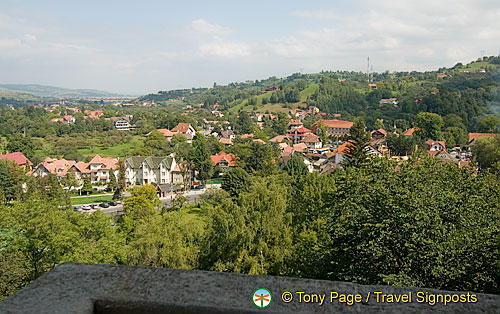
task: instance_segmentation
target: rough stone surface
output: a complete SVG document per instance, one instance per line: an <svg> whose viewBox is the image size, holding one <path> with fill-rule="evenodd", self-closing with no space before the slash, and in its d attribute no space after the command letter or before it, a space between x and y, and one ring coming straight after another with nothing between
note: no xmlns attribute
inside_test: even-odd
<svg viewBox="0 0 500 314"><path fill-rule="evenodd" d="M467 292L455 292L426 289L385 286L367 286L350 283L269 276L254 276L213 272L125 266L66 263L59 266L41 277L0 304L0 313L5 314L21 313L26 314L36 313L67 314L116 314L206 313L330 313L500 313L500 296L495 295L477 294L477 303L453 303L445 306L441 303L431 306L429 304L416 302L416 293L441 294L467 294ZM375 291L400 295L412 293L412 303L376 303ZM266 309L259 309L252 302L252 293L259 288L267 288L272 294L272 302ZM363 301L350 306L336 302L330 304L329 299L331 291L347 294L361 294ZM300 303L297 295L299 291L326 295L324 304ZM289 303L282 302L281 294L286 291L293 293L293 301ZM371 292L371 296L366 303L367 294Z"/></svg>

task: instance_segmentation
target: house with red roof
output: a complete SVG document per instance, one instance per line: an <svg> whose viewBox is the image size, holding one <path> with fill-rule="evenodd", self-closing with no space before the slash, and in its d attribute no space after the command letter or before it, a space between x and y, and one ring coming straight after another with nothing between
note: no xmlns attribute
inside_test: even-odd
<svg viewBox="0 0 500 314"><path fill-rule="evenodd" d="M377 139L384 138L387 134L387 132L383 129L379 129L371 132L371 138L373 139Z"/></svg>
<svg viewBox="0 0 500 314"><path fill-rule="evenodd" d="M414 134L417 130L418 132L418 128L411 128L407 130L402 134L407 137L411 137L415 135Z"/></svg>
<svg viewBox="0 0 500 314"><path fill-rule="evenodd" d="M167 129L157 129L156 131L160 132L165 137L168 142L170 142L174 135L178 134ZM150 135L152 133L150 132L146 135Z"/></svg>
<svg viewBox="0 0 500 314"><path fill-rule="evenodd" d="M302 126L302 127L290 129L287 134L288 137L294 145L295 144L301 143L304 138L308 135L312 133L312 131Z"/></svg>
<svg viewBox="0 0 500 314"><path fill-rule="evenodd" d="M291 121L290 121L287 128L289 131L295 129L302 127L303 127L303 123L298 120L293 120Z"/></svg>
<svg viewBox="0 0 500 314"><path fill-rule="evenodd" d="M57 159L48 157L33 169L32 176L37 177L43 177L49 174L56 175L60 179L64 178L72 167L76 162L71 160L61 159Z"/></svg>
<svg viewBox="0 0 500 314"><path fill-rule="evenodd" d="M243 139L252 138L254 137L254 134L252 133L248 133L250 134L245 134L241 135L242 140Z"/></svg>
<svg viewBox="0 0 500 314"><path fill-rule="evenodd" d="M353 122L349 121L333 119L331 120L320 120L316 122L312 125L312 131L314 131L322 124L327 128L328 136L331 137L341 137L348 136L351 128L353 126Z"/></svg>
<svg viewBox="0 0 500 314"><path fill-rule="evenodd" d="M221 137L219 140L219 142L225 145L229 146L233 145L233 142L231 138L229 138Z"/></svg>
<svg viewBox="0 0 500 314"><path fill-rule="evenodd" d="M102 157L99 155L95 155L92 159L88 164L88 168L90 172L91 183L105 183L109 182L111 175L115 175L115 179L118 174L118 165L119 159L111 157Z"/></svg>
<svg viewBox="0 0 500 314"><path fill-rule="evenodd" d="M313 133L310 133L302 139L302 143L306 144L308 149L311 150L313 150L318 149L322 147L322 143L319 137Z"/></svg>
<svg viewBox="0 0 500 314"><path fill-rule="evenodd" d="M430 139L426 141L427 149L428 152L446 151L445 141L438 141L430 140Z"/></svg>
<svg viewBox="0 0 500 314"><path fill-rule="evenodd" d="M9 153L1 155L0 153L0 159L6 159L12 161L18 165L22 167L24 167L25 171L29 171L31 170L33 165L31 161L21 152L12 152L14 153Z"/></svg>
<svg viewBox="0 0 500 314"><path fill-rule="evenodd" d="M469 147L470 145L474 145L477 139L485 137L492 137L498 135L495 133L469 133L469 138L468 143Z"/></svg>
<svg viewBox="0 0 500 314"><path fill-rule="evenodd" d="M191 143L192 139L193 139L196 132L196 131L193 126L189 123L178 123L178 125L171 129L171 132L173 132L177 134L181 134L187 138L188 143Z"/></svg>
<svg viewBox="0 0 500 314"><path fill-rule="evenodd" d="M211 155L211 159L214 167L219 167L223 173L224 172L225 172L231 168L237 166L236 162L237 158L234 154L228 154L224 152L221 152L216 155Z"/></svg>
<svg viewBox="0 0 500 314"><path fill-rule="evenodd" d="M393 105L397 105L398 103L397 98L389 98L387 99L382 99L379 101L379 105L389 104Z"/></svg>

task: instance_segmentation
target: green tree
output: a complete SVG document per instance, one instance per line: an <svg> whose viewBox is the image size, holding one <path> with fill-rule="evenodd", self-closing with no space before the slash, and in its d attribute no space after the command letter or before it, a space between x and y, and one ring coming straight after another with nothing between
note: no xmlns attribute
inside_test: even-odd
<svg viewBox="0 0 500 314"><path fill-rule="evenodd" d="M497 180L489 175L478 175L452 164L444 164L432 158L423 156L399 165L384 159L376 160L373 165L365 168L352 168L334 173L338 188L331 196L330 203L331 249L330 279L350 281L365 284L383 284L426 287L449 290L499 291L498 258L500 250L498 238L498 220L500 195Z"/></svg>
<svg viewBox="0 0 500 314"><path fill-rule="evenodd" d="M235 167L226 172L222 177L222 181L221 188L229 193L232 198L238 198L239 194L245 191L247 191L249 183L249 176L247 172L243 169L239 167Z"/></svg>
<svg viewBox="0 0 500 314"><path fill-rule="evenodd" d="M192 148L189 158L198 174L197 178L201 181L205 182L212 177L213 173L213 164L211 158L209 147L206 138L200 134L198 132L193 139L192 144Z"/></svg>
<svg viewBox="0 0 500 314"><path fill-rule="evenodd" d="M253 274L268 274L277 275L284 274L286 270L286 262L292 253L291 214L286 212L288 191L282 176L270 176L268 177L254 177L249 192L243 192L239 199L240 204L235 204L232 200L226 199L218 206L208 210L209 223L207 236L203 246L203 255L200 259L202 268L214 270Z"/></svg>
<svg viewBox="0 0 500 314"><path fill-rule="evenodd" d="M320 137L321 142L325 145L328 143L328 127L324 124L322 120L319 120L315 130L315 134Z"/></svg>
<svg viewBox="0 0 500 314"><path fill-rule="evenodd" d="M285 113L281 112L279 113L278 113L276 117L272 122L272 127L273 131L277 133L279 135L285 134L288 126L289 120L288 116Z"/></svg>
<svg viewBox="0 0 500 314"><path fill-rule="evenodd" d="M71 256L71 252L78 247L81 241L79 237L77 228L73 223L73 211L58 209L58 202L51 202L34 195L23 202L17 202L11 206L0 209L0 230L4 231L11 238L6 241L7 245L5 249L10 252L16 252L26 266L27 274L23 281L28 283L54 267ZM1 238L5 235L2 231L0 233Z"/></svg>
<svg viewBox="0 0 500 314"><path fill-rule="evenodd" d="M155 130L153 130L146 138L144 142L144 146L145 148L149 148L153 154L153 155L157 156L161 156L165 155L166 145L166 140L163 134Z"/></svg>
<svg viewBox="0 0 500 314"><path fill-rule="evenodd" d="M19 198L22 191L23 175L21 168L17 166L14 162L6 159L0 159L0 192L2 196L4 202L14 200Z"/></svg>
<svg viewBox="0 0 500 314"><path fill-rule="evenodd" d="M114 193L113 198L114 200L118 200L122 198L123 192L125 191L126 187L126 174L125 176L126 171L126 167L124 162L121 158L118 163L118 179L116 183L116 189Z"/></svg>
<svg viewBox="0 0 500 314"><path fill-rule="evenodd" d="M494 172L500 172L500 135L492 137L485 137L477 139L475 145L472 146L473 158L483 170L489 169Z"/></svg>
<svg viewBox="0 0 500 314"><path fill-rule="evenodd" d="M128 245L127 263L133 265L138 265L187 269L198 267L198 257L200 250L199 244L204 234L204 225L201 219L195 219L180 212L166 212L162 214L157 213L149 217L140 223L131 236L131 239Z"/></svg>
<svg viewBox="0 0 500 314"><path fill-rule="evenodd" d="M445 144L446 142L447 147L464 146L467 142L467 135L463 128L456 127L449 127L445 129L444 134Z"/></svg>
<svg viewBox="0 0 500 314"><path fill-rule="evenodd" d="M134 220L139 220L154 215L154 214L161 203L157 195L157 188L152 185L148 184L138 187L134 187L131 191L131 196L124 200L124 207L125 215Z"/></svg>
<svg viewBox="0 0 500 314"><path fill-rule="evenodd" d="M111 188L112 191L118 189L116 175L115 175L113 170L111 170L109 174L109 182L107 184L108 187Z"/></svg>
<svg viewBox="0 0 500 314"><path fill-rule="evenodd" d="M416 118L416 126L420 129L416 132L418 136L425 141L429 139L436 140L441 140L442 138L441 128L442 128L444 124L443 119L440 115L434 113L426 112L420 112Z"/></svg>
<svg viewBox="0 0 500 314"><path fill-rule="evenodd" d="M307 167L304 163L303 157L298 155L296 155L291 158L290 159L285 166L284 169L289 175L296 179L298 179L302 178L308 174L309 172Z"/></svg>
<svg viewBox="0 0 500 314"><path fill-rule="evenodd" d="M8 143L6 149L10 152L22 152L29 160L33 157L36 149L32 140L30 136L24 136L19 133L15 133L7 137Z"/></svg>
<svg viewBox="0 0 500 314"><path fill-rule="evenodd" d="M189 202L189 198L185 196L181 193L177 193L170 203L170 208L175 210L180 210L185 204Z"/></svg>
<svg viewBox="0 0 500 314"><path fill-rule="evenodd" d="M81 189L81 193L86 195L91 194L92 194L93 190L93 189L90 178L89 176L86 176L83 181L83 185Z"/></svg>
<svg viewBox="0 0 500 314"><path fill-rule="evenodd" d="M407 156L412 154L415 150L416 145L415 140L411 137L407 137L400 134L389 134L386 138L387 146L390 151L392 155L403 156Z"/></svg>
<svg viewBox="0 0 500 314"><path fill-rule="evenodd" d="M370 136L368 132L366 132L366 128L365 124L362 119L359 118L355 120L353 125L350 130L350 134L347 139L348 142L347 147L346 158L343 162L344 165L348 167L362 167L368 163L369 157L367 153L367 149L368 143Z"/></svg>
<svg viewBox="0 0 500 314"><path fill-rule="evenodd" d="M500 118L499 118L495 116L486 116L479 121L478 126L478 131L481 132L492 133L497 132L497 127L500 122Z"/></svg>
<svg viewBox="0 0 500 314"><path fill-rule="evenodd" d="M254 124L252 120L248 114L244 111L240 111L237 121L234 127L235 132L238 134L246 134L251 132L252 126Z"/></svg>
<svg viewBox="0 0 500 314"><path fill-rule="evenodd" d="M381 129L385 129L385 127L383 123L380 119L378 119L375 121L374 128L376 130Z"/></svg>

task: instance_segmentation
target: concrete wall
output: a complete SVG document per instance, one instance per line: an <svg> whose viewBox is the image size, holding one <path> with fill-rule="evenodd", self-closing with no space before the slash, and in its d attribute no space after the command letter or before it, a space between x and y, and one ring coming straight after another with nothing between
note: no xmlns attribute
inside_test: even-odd
<svg viewBox="0 0 500 314"><path fill-rule="evenodd" d="M115 313L126 314L138 313L145 314L170 313L405 313L500 313L500 295L474 294L478 300L474 303L440 304L432 306L426 303L419 303L415 301L417 293L437 295L467 294L426 289L384 286L367 286L349 283L268 276L258 276L187 270L177 270L157 268L66 263L55 268L0 304L0 313L5 314L21 313L26 314L36 313L67 314ZM377 303L374 293L378 291L399 295L407 295L412 292L413 303ZM259 288L266 288L272 293L272 300L269 306L263 309L257 308L252 301L253 292ZM330 303L330 292L363 296L361 301L349 305L335 301ZM323 305L299 302L300 291L311 294L326 295ZM293 299L289 304L282 301L283 292L292 292Z"/></svg>

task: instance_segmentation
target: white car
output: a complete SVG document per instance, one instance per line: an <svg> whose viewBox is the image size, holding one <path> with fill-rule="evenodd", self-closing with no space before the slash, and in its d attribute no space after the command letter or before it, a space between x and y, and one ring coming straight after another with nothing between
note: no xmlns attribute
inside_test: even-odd
<svg viewBox="0 0 500 314"><path fill-rule="evenodd" d="M90 210L91 208L91 206L89 205L83 205L82 208L84 210Z"/></svg>

